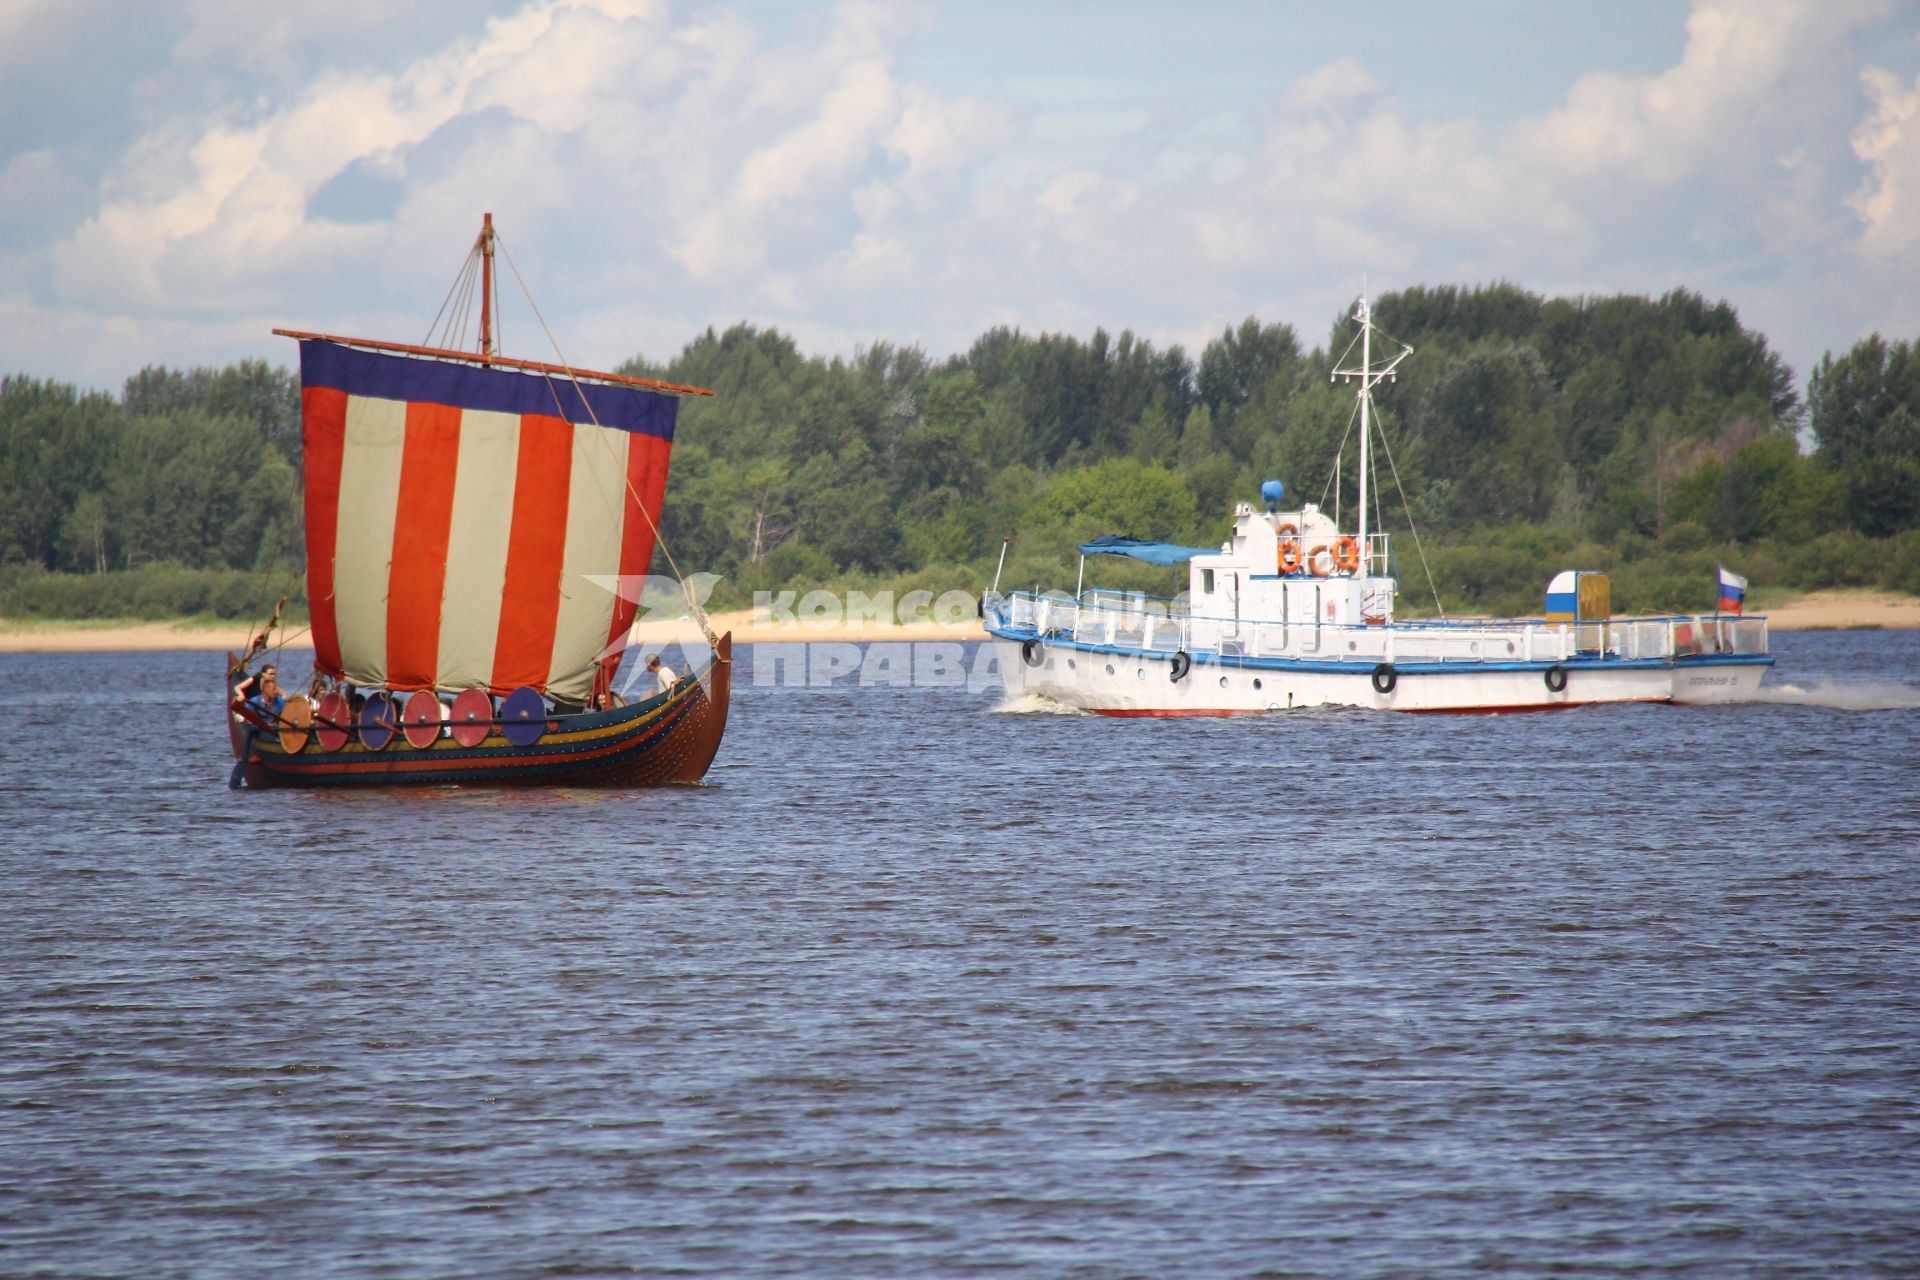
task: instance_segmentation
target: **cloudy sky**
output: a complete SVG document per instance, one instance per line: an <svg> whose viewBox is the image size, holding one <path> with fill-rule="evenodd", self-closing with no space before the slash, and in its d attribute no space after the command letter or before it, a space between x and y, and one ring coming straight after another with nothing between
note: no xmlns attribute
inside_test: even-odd
<svg viewBox="0 0 1920 1280"><path fill-rule="evenodd" d="M1463 0L1450 4L1073 0L703 4L640 0L170 0L0 0L0 368L113 389L140 367L293 359L275 324L418 342L450 286L485 209L570 360L589 366L668 356L699 330L744 319L792 332L807 351L841 354L882 339L949 354L995 323L1086 335L1099 325L1193 346L1249 314L1293 324L1314 344L1357 289L1508 280L1545 294L1693 289L1732 302L1799 372L1869 331L1920 337L1920 3L1915 0ZM552 351L524 303L506 297L508 353L550 359Z"/></svg>

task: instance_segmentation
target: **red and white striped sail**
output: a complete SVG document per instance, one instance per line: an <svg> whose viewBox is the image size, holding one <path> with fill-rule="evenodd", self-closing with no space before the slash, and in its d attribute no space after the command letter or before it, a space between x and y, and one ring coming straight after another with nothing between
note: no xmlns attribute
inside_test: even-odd
<svg viewBox="0 0 1920 1280"><path fill-rule="evenodd" d="M647 573L668 472L678 400L649 390L360 350L329 341L301 341L309 597L318 669L367 688L509 691L527 685L572 702L590 692L596 658L627 634L636 606L601 583Z"/></svg>

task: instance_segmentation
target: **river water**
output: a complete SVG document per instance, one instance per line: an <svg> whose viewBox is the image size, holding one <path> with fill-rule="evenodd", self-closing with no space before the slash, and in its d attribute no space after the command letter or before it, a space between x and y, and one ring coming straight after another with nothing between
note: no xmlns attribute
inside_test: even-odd
<svg viewBox="0 0 1920 1280"><path fill-rule="evenodd" d="M1781 634L1765 703L1713 710L1631 706L1490 719L1312 711L1219 722L1008 713L966 684L788 686L744 652L728 739L706 787L624 794L447 790L366 794L232 793L213 655L0 655L0 958L0 1273L10 1276L1538 1276L1896 1276L1920 1269L1920 633Z"/></svg>

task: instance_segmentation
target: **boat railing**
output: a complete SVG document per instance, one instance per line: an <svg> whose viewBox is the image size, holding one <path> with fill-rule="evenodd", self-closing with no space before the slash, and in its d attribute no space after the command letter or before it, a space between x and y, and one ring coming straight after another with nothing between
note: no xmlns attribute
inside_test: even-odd
<svg viewBox="0 0 1920 1280"><path fill-rule="evenodd" d="M1765 616L1669 615L1590 622L1553 622L1537 619L1491 620L1412 620L1383 624L1342 624L1311 620L1251 620L1190 614L1182 600L1100 589L1082 594L1016 592L987 600L988 622L1037 635L1068 637L1081 644L1170 653L1181 650L1250 657L1306 657L1321 661L1386 662L1536 662L1580 659L1646 661L1717 654L1766 655L1770 648Z"/></svg>

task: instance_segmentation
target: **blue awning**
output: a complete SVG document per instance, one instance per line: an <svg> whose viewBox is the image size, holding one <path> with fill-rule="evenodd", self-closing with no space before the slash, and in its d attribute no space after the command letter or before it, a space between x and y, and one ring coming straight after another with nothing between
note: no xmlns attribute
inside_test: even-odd
<svg viewBox="0 0 1920 1280"><path fill-rule="evenodd" d="M1215 554L1218 548L1205 547L1197 548L1159 542L1146 541L1114 535L1104 535L1078 547L1082 555L1110 554L1129 557L1158 565L1169 566L1187 561L1196 556Z"/></svg>

